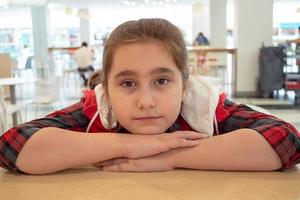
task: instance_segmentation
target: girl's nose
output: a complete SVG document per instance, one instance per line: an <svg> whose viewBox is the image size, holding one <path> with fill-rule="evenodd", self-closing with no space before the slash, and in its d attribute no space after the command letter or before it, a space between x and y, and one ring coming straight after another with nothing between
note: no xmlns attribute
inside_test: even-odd
<svg viewBox="0 0 300 200"><path fill-rule="evenodd" d="M137 107L140 109L150 109L155 107L156 106L156 102L154 97L153 94L153 90L152 92L150 88L141 88L141 90L138 97L137 103Z"/></svg>

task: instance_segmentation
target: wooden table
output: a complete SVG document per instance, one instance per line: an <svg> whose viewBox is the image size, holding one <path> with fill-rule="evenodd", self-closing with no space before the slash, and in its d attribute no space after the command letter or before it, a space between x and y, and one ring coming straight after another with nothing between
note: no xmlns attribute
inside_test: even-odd
<svg viewBox="0 0 300 200"><path fill-rule="evenodd" d="M0 168L0 200L45 200L49 199L54 200L116 200L133 200L137 199L142 200L222 200L293 200L300 199L300 165L284 172L233 172L211 171L185 170L178 170L166 172L142 173L106 172L93 168L81 168L48 175L38 176L20 174L14 174Z"/></svg>
<svg viewBox="0 0 300 200"><path fill-rule="evenodd" d="M18 85L30 83L33 83L37 81L36 79L30 78L20 78L11 77L7 78L0 78L0 85L5 86L9 86L10 90L10 99L12 104L16 104L17 102L16 97L16 93L15 86ZM17 125L17 116L15 112L13 115L13 125Z"/></svg>
<svg viewBox="0 0 300 200"><path fill-rule="evenodd" d="M232 48L222 47L221 48L205 46L187 46L187 51L192 52L194 52L198 54L198 56L202 56L206 54L208 52L222 52L226 53L231 54L232 62L231 71L232 83L232 96L234 96L236 92L236 84L237 76L236 78L237 72L237 50L236 48Z"/></svg>

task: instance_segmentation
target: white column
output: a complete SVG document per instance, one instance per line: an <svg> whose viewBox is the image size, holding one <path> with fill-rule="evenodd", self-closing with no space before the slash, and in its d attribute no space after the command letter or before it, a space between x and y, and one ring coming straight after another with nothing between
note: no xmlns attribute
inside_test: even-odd
<svg viewBox="0 0 300 200"><path fill-rule="evenodd" d="M77 12L79 12L80 22L80 34L81 42L85 42L89 43L90 39L90 29L89 14L89 10L87 9L81 9Z"/></svg>
<svg viewBox="0 0 300 200"><path fill-rule="evenodd" d="M226 6L226 0L210 0L209 12L209 16L210 22L209 21L210 29L210 43L212 47L225 47L226 45Z"/></svg>
<svg viewBox="0 0 300 200"><path fill-rule="evenodd" d="M44 78L46 69L48 66L48 42L49 36L48 38L49 30L49 20L47 6L31 6L32 23L33 31L34 53L35 61L35 65L36 67L41 69L39 75Z"/></svg>
<svg viewBox="0 0 300 200"><path fill-rule="evenodd" d="M234 0L235 15L234 28L234 46L237 47L238 53L237 69L236 73L237 77L236 83L238 96L247 96L256 94L257 88L257 81L259 74L259 64L258 60L259 54L259 50L264 42L265 45L272 45L272 24L273 2L272 0Z"/></svg>
<svg viewBox="0 0 300 200"><path fill-rule="evenodd" d="M209 22L209 4L207 3L197 3L193 5L193 39L195 39L199 32L203 32L204 34L204 35L208 36L210 35Z"/></svg>

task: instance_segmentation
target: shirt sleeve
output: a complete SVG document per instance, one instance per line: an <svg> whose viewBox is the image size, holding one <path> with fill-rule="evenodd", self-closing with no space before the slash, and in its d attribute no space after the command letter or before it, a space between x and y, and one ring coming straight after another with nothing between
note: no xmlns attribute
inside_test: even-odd
<svg viewBox="0 0 300 200"><path fill-rule="evenodd" d="M17 167L15 166L16 160L19 154L27 140L35 133L39 130L46 127L56 127L75 131L84 132L88 125L89 121L82 111L82 101L64 109L53 112L55 113L50 114L43 118L38 119L19 125L10 129L3 134L0 138L0 167L8 169L12 171L18 171Z"/></svg>
<svg viewBox="0 0 300 200"><path fill-rule="evenodd" d="M282 168L284 169L292 166L300 162L300 135L297 129L290 124L280 119L273 116L256 111L243 104L237 104L227 99L223 103L223 105L218 105L217 112L217 116L218 126L220 134L225 133L239 129L244 128L248 128L256 131L262 135L272 147L281 159L283 165ZM218 117L218 113L227 113L221 117Z"/></svg>

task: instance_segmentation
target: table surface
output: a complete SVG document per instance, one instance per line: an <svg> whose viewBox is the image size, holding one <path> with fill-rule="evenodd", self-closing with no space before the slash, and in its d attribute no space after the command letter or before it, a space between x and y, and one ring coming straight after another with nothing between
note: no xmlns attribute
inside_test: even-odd
<svg viewBox="0 0 300 200"><path fill-rule="evenodd" d="M27 83L32 83L37 81L36 79L28 78L17 78L11 77L9 78L0 78L0 85L5 86L15 85Z"/></svg>
<svg viewBox="0 0 300 200"><path fill-rule="evenodd" d="M275 200L289 200L300 199L300 165L283 172L234 172L212 171L188 170L177 170L165 172L139 173L115 172L105 172L95 168L82 168L74 169L48 175L38 176L12 173L0 168L0 200L6 200L19 199L30 200L61 199L65 200L69 199L74 200L119 200L126 199L131 200L135 199L168 200L217 200L224 199L232 200L236 199L243 200L266 200L270 199Z"/></svg>

